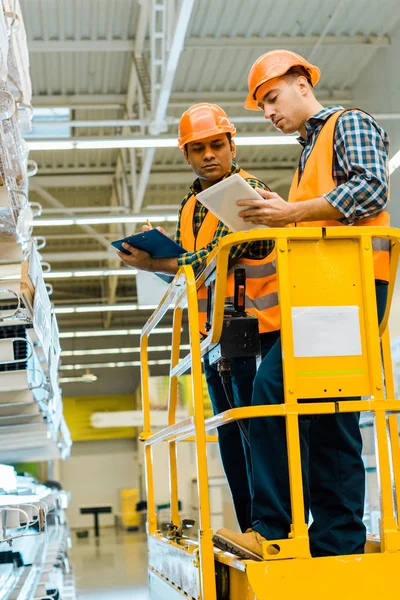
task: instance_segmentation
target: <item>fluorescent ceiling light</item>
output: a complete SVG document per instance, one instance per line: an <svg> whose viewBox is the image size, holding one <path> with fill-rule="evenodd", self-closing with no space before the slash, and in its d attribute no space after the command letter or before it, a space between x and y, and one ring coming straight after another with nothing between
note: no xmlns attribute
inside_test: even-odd
<svg viewBox="0 0 400 600"><path fill-rule="evenodd" d="M98 378L96 375L92 374L84 374L84 375L72 377L62 377L58 380L60 384L72 383L81 382L87 383L91 383L97 380Z"/></svg>
<svg viewBox="0 0 400 600"><path fill-rule="evenodd" d="M26 140L28 145L29 150L70 150L75 148L74 143L71 141L44 140L40 140L34 141Z"/></svg>
<svg viewBox="0 0 400 600"><path fill-rule="evenodd" d="M234 138L235 145L240 146L265 146L288 145L293 145L298 144L297 140L297 136L283 136L276 135L272 136L239 136Z"/></svg>
<svg viewBox="0 0 400 600"><path fill-rule="evenodd" d="M135 215L129 216L125 215L117 216L112 216L102 215L90 217L64 218L52 218L35 219L33 223L36 226L44 227L49 226L53 227L58 226L85 225L99 225L103 224L107 225L111 224L146 223L147 218L153 222L177 222L178 218L177 214L150 214L148 215Z"/></svg>
<svg viewBox="0 0 400 600"><path fill-rule="evenodd" d="M1 277L0 276L0 281L18 280L21 279L21 275L19 274L17 275L11 275L9 276L5 275Z"/></svg>
<svg viewBox="0 0 400 600"><path fill-rule="evenodd" d="M389 164L389 175L391 175L400 165L400 150L390 159Z"/></svg>
<svg viewBox="0 0 400 600"><path fill-rule="evenodd" d="M126 304L111 304L109 305L98 305L76 306L68 307L56 306L54 310L56 314L73 314L80 313L103 312L124 312L142 310L152 310L156 309L158 305L148 305Z"/></svg>
<svg viewBox="0 0 400 600"><path fill-rule="evenodd" d="M79 138L61 141L62 140L27 140L28 146L30 150L56 150L79 149L107 149L130 148L177 148L177 140L174 136L170 138L158 136L148 137L141 138L126 138L122 137L98 138L91 139ZM235 142L237 146L255 146L260 145L264 146L285 145L297 144L296 136L264 135L250 135L246 136L235 136Z"/></svg>
<svg viewBox="0 0 400 600"><path fill-rule="evenodd" d="M98 149L121 148L162 148L177 147L177 142L176 138L167 138L151 139L153 138L129 139L118 138L114 140L89 140L87 141L81 140L77 142L75 147L78 149Z"/></svg>
<svg viewBox="0 0 400 600"><path fill-rule="evenodd" d="M69 219L65 218L67 219L51 219L53 220L47 219L43 219L43 225L38 219L34 219L33 224L34 226L38 225L43 226L70 226L75 224L75 223L74 219Z"/></svg>
<svg viewBox="0 0 400 600"><path fill-rule="evenodd" d="M142 329L137 328L135 329L104 330L75 331L60 332L59 337L62 338L78 338L112 336L140 335L142 334ZM155 334L168 334L172 333L172 327L160 327L152 331L152 335Z"/></svg>
<svg viewBox="0 0 400 600"><path fill-rule="evenodd" d="M140 347L126 347L124 348L98 348L92 349L76 350L62 351L61 354L62 357L82 356L90 356L110 354L123 354L140 353ZM166 345L162 346L152 346L148 347L148 352L159 352L170 351L173 347L170 345ZM181 345L180 348L182 350L190 350L190 345Z"/></svg>
<svg viewBox="0 0 400 600"><path fill-rule="evenodd" d="M91 277L114 276L123 276L128 275L133 276L137 274L137 270L133 269L126 269L122 268L120 269L101 269L69 271L58 271L43 273L44 279L55 279L78 278Z"/></svg>
<svg viewBox="0 0 400 600"><path fill-rule="evenodd" d="M88 369L86 368L93 369L113 368L118 367L132 367L130 366L141 367L141 361L137 361L125 361L102 363L85 364L65 365L61 365L59 370L71 371L75 370ZM159 360L151 360L146 363L150 366L159 365L170 365L170 359L161 359Z"/></svg>

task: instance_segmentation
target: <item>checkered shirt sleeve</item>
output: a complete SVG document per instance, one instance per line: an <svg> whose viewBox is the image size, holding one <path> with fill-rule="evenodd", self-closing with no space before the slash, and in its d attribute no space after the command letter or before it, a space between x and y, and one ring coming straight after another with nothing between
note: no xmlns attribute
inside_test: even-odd
<svg viewBox="0 0 400 600"><path fill-rule="evenodd" d="M343 214L343 223L352 224L357 220L377 215L386 207L388 200L388 150L389 142L386 134L368 114L358 110L353 110L344 113L339 118L337 123L334 141L335 158L333 172L333 178L338 183L337 187L324 196L328 202Z"/></svg>

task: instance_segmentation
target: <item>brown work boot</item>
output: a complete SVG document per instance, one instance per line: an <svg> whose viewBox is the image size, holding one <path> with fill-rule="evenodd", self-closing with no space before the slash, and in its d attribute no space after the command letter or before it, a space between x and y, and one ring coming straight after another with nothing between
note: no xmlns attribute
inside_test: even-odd
<svg viewBox="0 0 400 600"><path fill-rule="evenodd" d="M217 530L213 537L213 541L216 547L233 554L243 559L260 561L263 560L263 556L262 543L266 541L266 539L253 529L249 529L244 533L237 533L231 530L224 528L222 528Z"/></svg>

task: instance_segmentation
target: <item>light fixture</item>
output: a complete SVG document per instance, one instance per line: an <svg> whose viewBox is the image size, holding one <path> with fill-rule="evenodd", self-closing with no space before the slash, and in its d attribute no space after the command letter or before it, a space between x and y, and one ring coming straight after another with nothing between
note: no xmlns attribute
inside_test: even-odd
<svg viewBox="0 0 400 600"><path fill-rule="evenodd" d="M42 273L45 279L58 279L94 277L119 276L123 276L128 275L133 276L137 274L137 270L128 268L126 269L123 268L119 269L97 269L87 270L65 271L58 271Z"/></svg>
<svg viewBox="0 0 400 600"><path fill-rule="evenodd" d="M54 218L56 219L34 219L33 224L34 226L38 226L39 224L42 226L70 226L75 224L74 219L58 219ZM39 222L43 220L43 225Z"/></svg>
<svg viewBox="0 0 400 600"><path fill-rule="evenodd" d="M400 150L390 159L389 164L389 175L391 175L400 165Z"/></svg>
<svg viewBox="0 0 400 600"><path fill-rule="evenodd" d="M297 140L297 136L281 136L277 135L269 136L262 136L258 135L256 136L239 136L234 138L235 145L240 146L265 146L288 145L293 145L298 144Z"/></svg>
<svg viewBox="0 0 400 600"><path fill-rule="evenodd" d="M73 383L83 382L84 383L91 383L97 380L98 378L96 375L92 374L84 374L84 375L73 377L63 377L59 378L59 382L60 384Z"/></svg>
<svg viewBox="0 0 400 600"><path fill-rule="evenodd" d="M63 141L53 140L35 140L37 141L26 140L29 150L67 150L74 149L74 143L68 140Z"/></svg>
<svg viewBox="0 0 400 600"><path fill-rule="evenodd" d="M178 218L177 214L151 214L147 215L127 215L113 216L101 215L90 217L62 218L42 218L34 219L33 225L39 227L52 227L61 226L84 225L102 225L117 224L140 223L145 223L148 219L154 222L177 222Z"/></svg>
<svg viewBox="0 0 400 600"><path fill-rule="evenodd" d="M77 338L98 337L115 336L138 335L142 335L142 329L137 328L135 329L103 330L75 331L60 332L59 337L62 338ZM151 334L168 334L172 333L172 327L161 327L153 330Z"/></svg>
<svg viewBox="0 0 400 600"><path fill-rule="evenodd" d="M100 355L113 354L125 354L140 353L140 347L123 347L121 348L100 348L81 350L71 350L61 351L61 357L84 356ZM152 346L148 347L148 352L159 352L170 351L173 347L171 345L166 345L162 346ZM181 345L180 348L182 350L190 350L190 345Z"/></svg>
<svg viewBox="0 0 400 600"><path fill-rule="evenodd" d="M86 149L107 149L130 148L177 148L177 139L173 137L151 136L143 138L125 137L120 137L97 138L78 138L66 140L46 140L42 139L32 140L27 140L28 146L30 150L51 150ZM240 135L235 138L235 144L239 146L264 146L287 145L297 144L296 137L292 136L268 135L254 135L240 136Z"/></svg>
<svg viewBox="0 0 400 600"><path fill-rule="evenodd" d="M137 367L141 367L141 360L135 361L122 361L116 362L98 363L86 364L64 365L60 365L60 370L69 371L85 369L87 368L94 369L112 368L119 367L130 367L132 366ZM170 359L161 359L159 360L149 360L147 364L150 366L163 365L170 365Z"/></svg>
<svg viewBox="0 0 400 600"><path fill-rule="evenodd" d="M111 304L107 305L95 305L77 306L65 307L61 306L55 307L54 312L57 314L75 314L80 313L103 312L128 312L140 310L152 310L156 309L158 305L148 305L126 304Z"/></svg>

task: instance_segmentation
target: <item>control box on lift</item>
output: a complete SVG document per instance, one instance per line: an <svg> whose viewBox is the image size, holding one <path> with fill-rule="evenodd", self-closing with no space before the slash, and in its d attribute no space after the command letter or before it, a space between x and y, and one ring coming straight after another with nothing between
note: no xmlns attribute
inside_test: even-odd
<svg viewBox="0 0 400 600"><path fill-rule="evenodd" d="M209 351L208 356L210 365L216 364L223 359L255 357L259 356L261 352L260 347L260 341L257 317L245 312L246 280L246 274L244 268L237 268L234 273L234 303L225 304L223 324L222 331L219 343ZM213 288L211 284L208 288L207 315L206 330L211 329L212 313L212 292Z"/></svg>

